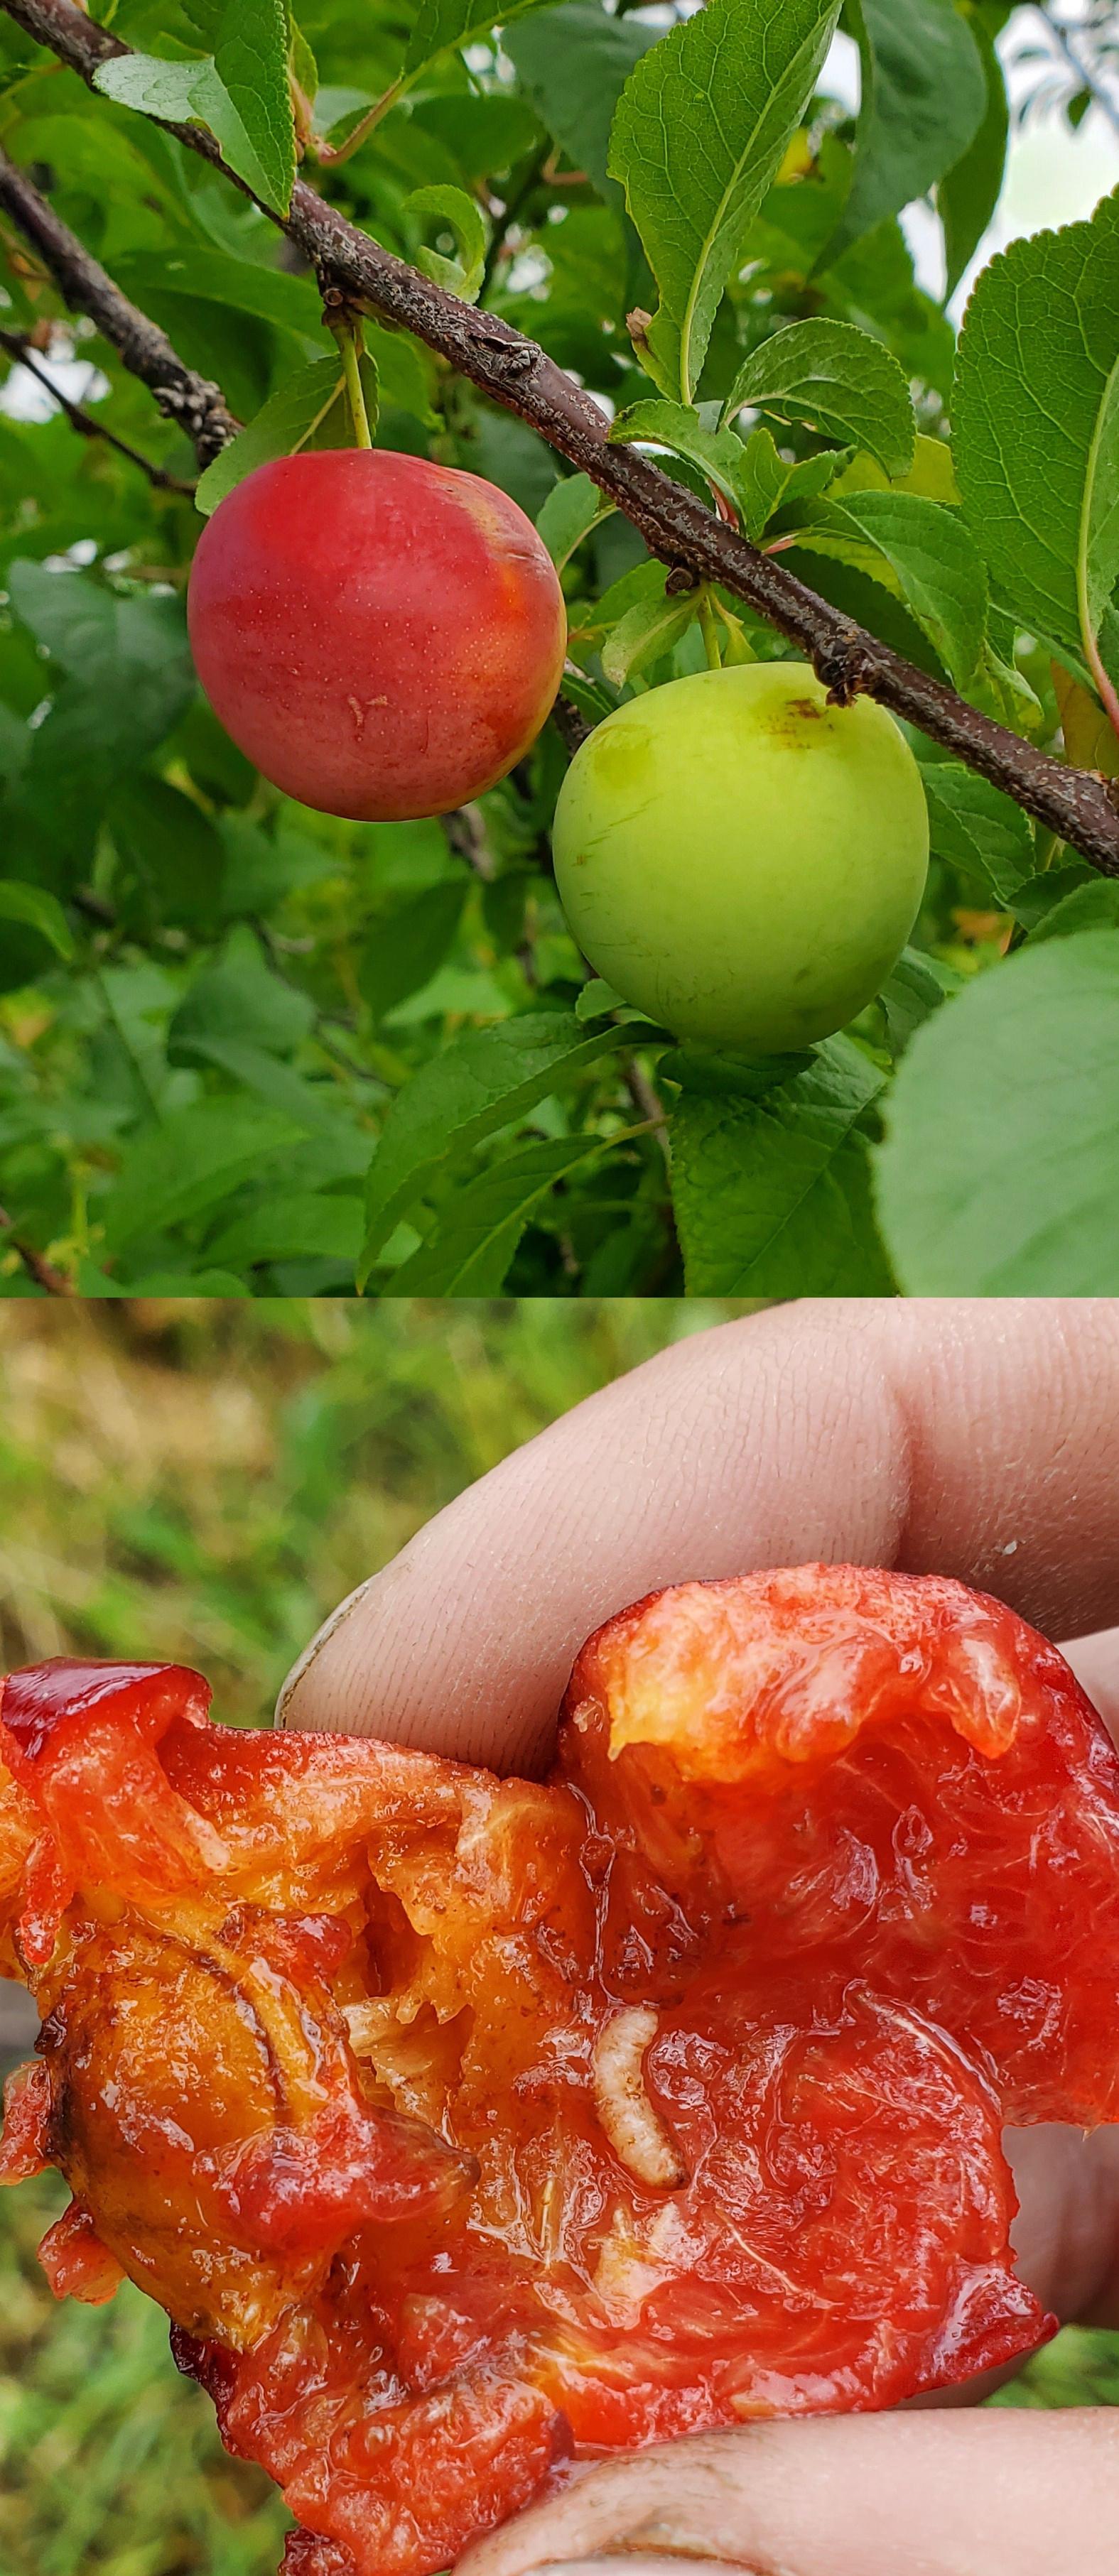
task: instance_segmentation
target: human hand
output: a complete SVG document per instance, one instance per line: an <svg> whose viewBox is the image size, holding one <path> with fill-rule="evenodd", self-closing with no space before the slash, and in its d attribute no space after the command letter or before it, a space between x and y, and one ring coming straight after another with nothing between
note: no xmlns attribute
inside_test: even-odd
<svg viewBox="0 0 1119 2576"><path fill-rule="evenodd" d="M460 1497L334 1615L281 1692L281 1723L379 1734L509 1771L541 1768L574 1651L603 1617L662 1584L820 1558L947 1573L997 1593L1047 1634L1078 1640L1065 1651L1116 1732L1119 1726L1119 1567L1119 1301L805 1302L690 1338L576 1409ZM1119 2424L1106 2412L970 2416L913 2410L890 2416L775 2423L708 2435L606 2463L470 2551L462 2576L503 2576L625 2552L630 2575L666 2576L673 2555L779 2576L1043 2576L1059 2565L1093 2576L1119 2568ZM1119 2325L1119 2132L1019 2131L1009 2142L1023 2209L1014 2234L1023 2277L1062 2318Z"/></svg>

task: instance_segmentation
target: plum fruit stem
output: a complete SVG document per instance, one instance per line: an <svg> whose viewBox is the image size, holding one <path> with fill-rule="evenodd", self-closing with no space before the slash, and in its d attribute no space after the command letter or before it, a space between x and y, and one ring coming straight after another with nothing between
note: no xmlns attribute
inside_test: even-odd
<svg viewBox="0 0 1119 2576"><path fill-rule="evenodd" d="M355 445L360 449L371 450L373 445L361 381L359 336L357 328L349 322L338 322L331 325L340 349L346 391L353 427Z"/></svg>

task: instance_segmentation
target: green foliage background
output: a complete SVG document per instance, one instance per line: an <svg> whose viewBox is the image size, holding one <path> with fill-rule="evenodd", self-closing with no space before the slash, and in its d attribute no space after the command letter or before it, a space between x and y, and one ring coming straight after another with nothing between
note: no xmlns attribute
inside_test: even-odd
<svg viewBox="0 0 1119 2576"><path fill-rule="evenodd" d="M337 824L278 797L225 738L192 681L181 608L199 512L98 439L0 413L0 1192L8 1223L0 1292L41 1296L43 1256L84 1294L611 1295L1119 1290L1114 983L1119 889L921 734L934 867L912 949L861 1019L809 1055L756 1065L678 1048L589 980L556 901L547 834L566 755L554 725L504 785L447 824ZM512 0L499 41L488 0L305 0L296 30L280 0L113 0L112 29L137 51L89 91L0 14L0 143L117 280L252 426L250 456L283 451L311 426L332 361L312 277L266 216L160 129L145 110L202 115L266 205L283 208L294 165L286 48L314 131L348 160L306 161L313 183L380 242L541 342L701 501L720 499L805 582L1017 734L1089 767L1119 765L1099 690L1119 683L1119 195L1087 222L1014 246L980 278L959 348L948 310L917 285L900 213L925 198L942 222L949 283L966 271L1000 197L1009 108L995 44L1020 14L1005 0L717 0L682 24L618 0ZM592 722L624 698L704 666L704 630L633 531L533 433L402 332L369 324L369 383L380 382L376 440L493 477L543 526L569 596L573 693ZM87 322L69 323L37 259L0 223L0 328L90 361L92 414L189 486L193 454ZM776 632L718 591L707 606L727 660L788 654ZM857 119L827 90L827 45L838 22L860 43L864 97ZM1085 81L1105 77L1112 40L1098 11L1084 29ZM1074 123L1092 97L1058 66ZM1044 981L1044 1044L1036 1042L1034 966ZM315 436L346 440L341 402Z"/></svg>
<svg viewBox="0 0 1119 2576"><path fill-rule="evenodd" d="M252 1724L265 1717L288 1664L337 1597L396 1550L430 1513L563 1410L676 1338L743 1310L729 1301L540 1302L518 1305L464 1301L455 1314L420 1303L128 1304L88 1309L11 1307L0 1320L5 1402L0 1432L0 1664L63 1651L184 1656L206 1665L221 1716ZM33 2255L36 2241L66 2195L52 2178L0 2194L0 2569L17 2576L272 2576L287 2518L263 2478L221 2454L205 2399L173 2372L162 2315L128 2286L103 2310L53 2304ZM1046 2406L1119 2402L1119 2335L1067 2331L995 2402Z"/></svg>

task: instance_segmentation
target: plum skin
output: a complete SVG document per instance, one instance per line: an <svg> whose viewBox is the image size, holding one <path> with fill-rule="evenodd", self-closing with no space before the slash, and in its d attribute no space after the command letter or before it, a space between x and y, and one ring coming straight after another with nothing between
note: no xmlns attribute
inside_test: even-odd
<svg viewBox="0 0 1119 2576"><path fill-rule="evenodd" d="M536 531L512 498L481 478L396 451L347 449L292 456L263 464L232 489L207 523L196 550L188 595L189 632L196 669L211 704L232 739L273 784L308 807L357 820L396 820L442 813L476 797L503 777L534 741L556 696L566 647L565 609L557 575Z"/></svg>
<svg viewBox="0 0 1119 2576"><path fill-rule="evenodd" d="M889 713L864 696L845 709L831 705L809 665L770 663L713 670L666 684L615 710L580 747L559 794L553 834L556 879L569 927L590 964L620 995L686 1040L763 1054L797 1051L839 1030L875 996L905 945L920 910L929 857L928 813L918 765Z"/></svg>

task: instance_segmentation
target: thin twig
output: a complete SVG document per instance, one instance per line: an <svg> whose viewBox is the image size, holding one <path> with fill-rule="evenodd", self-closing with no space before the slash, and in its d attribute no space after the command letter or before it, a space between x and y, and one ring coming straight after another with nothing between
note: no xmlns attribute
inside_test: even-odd
<svg viewBox="0 0 1119 2576"><path fill-rule="evenodd" d="M308 138L309 147L320 164L335 167L351 158L374 130L395 102L403 86L403 81L399 78L378 98L345 138L341 145L333 146L324 137L312 131Z"/></svg>
<svg viewBox="0 0 1119 2576"><path fill-rule="evenodd" d="M521 182L505 205L502 214L495 220L491 239L486 253L477 303L484 305L506 246L508 234L520 215L528 199L541 177L551 153L551 144L545 141L533 158Z"/></svg>
<svg viewBox="0 0 1119 2576"><path fill-rule="evenodd" d="M12 1230L11 1220L5 1211L0 1208L0 1243L5 1238L18 1257L27 1275L48 1295L58 1297L73 1297L77 1293L72 1281L56 1268L32 1244Z"/></svg>
<svg viewBox="0 0 1119 2576"><path fill-rule="evenodd" d="M632 1058L623 1067L623 1080L635 1107L654 1133L667 1169L672 1167L667 1123L663 1103L637 1058Z"/></svg>
<svg viewBox="0 0 1119 2576"><path fill-rule="evenodd" d="M19 335L0 328L0 345L43 386L74 428L84 437L102 441L143 471L153 486L190 498L196 486L171 474L138 451L111 429L65 395L35 358L29 346Z"/></svg>
<svg viewBox="0 0 1119 2576"><path fill-rule="evenodd" d="M492 882L495 876L495 862L487 840L483 819L476 805L469 805L445 812L439 819L449 846L454 854L463 860L484 883Z"/></svg>
<svg viewBox="0 0 1119 2576"><path fill-rule="evenodd" d="M1038 4L1036 14L1040 16L1064 61L1075 77L1080 91L1087 93L1104 114L1115 132L1119 135L1119 106L1096 73L1092 65L1083 61L1073 43L1074 32L1051 16L1046 6Z"/></svg>
<svg viewBox="0 0 1119 2576"><path fill-rule="evenodd" d="M0 151L0 208L45 262L67 306L92 318L128 368L148 386L160 410L186 433L203 468L219 453L240 426L228 410L221 388L186 366L165 334L123 294L22 172ZM80 24L92 29L93 23L74 10Z"/></svg>
<svg viewBox="0 0 1119 2576"><path fill-rule="evenodd" d="M607 419L600 406L537 346L495 315L466 305L389 253L299 179L286 221L273 217L326 278L335 280L353 301L417 336L497 403L521 417L610 497L640 531L651 553L741 597L803 652L837 704L866 692L982 775L1110 876L1119 876L1119 820L1100 778L1057 760L986 716L821 599L776 559L766 556L630 445L610 445ZM1 0L9 17L91 83L100 65L131 50L69 0ZM252 191L229 170L213 137L201 126L168 123L167 130L251 197Z"/></svg>

